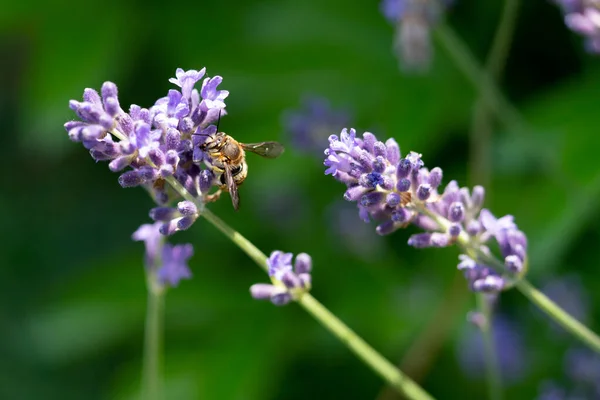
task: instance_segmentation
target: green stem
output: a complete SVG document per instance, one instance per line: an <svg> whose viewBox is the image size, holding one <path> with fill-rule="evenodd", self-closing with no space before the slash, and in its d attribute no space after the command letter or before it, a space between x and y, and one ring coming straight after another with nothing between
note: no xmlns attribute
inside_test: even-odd
<svg viewBox="0 0 600 400"><path fill-rule="evenodd" d="M302 307L323 325L361 359L366 364L370 366L383 379L392 387L405 396L410 399L432 399L432 397L410 378L406 376L390 362L384 358L360 337L313 297L309 294L305 294L299 301Z"/></svg>
<svg viewBox="0 0 600 400"><path fill-rule="evenodd" d="M489 109L494 111L497 117L507 126L519 129L526 125L519 113L509 101L504 96L490 77L484 71L473 55L451 28L441 22L435 30L435 36L439 44L446 49L448 53L453 59L457 66L482 97Z"/></svg>
<svg viewBox="0 0 600 400"><path fill-rule="evenodd" d="M533 303L568 332L576 337L593 350L600 353L600 337L561 308L541 292L532 286L526 279L521 277L509 283L511 287L515 287ZM474 247L467 233L462 231L457 238L457 244L472 258L492 267L498 271L506 272L504 264L496 258L488 254L483 253L478 247ZM434 213L422 205L418 205L415 209L419 212L433 219L438 225L442 231L447 231L451 224L448 220ZM526 267L528 263L526 259L525 263Z"/></svg>
<svg viewBox="0 0 600 400"><path fill-rule="evenodd" d="M480 97L475 103L470 133L470 179L471 185L479 184L489 189L489 185L491 178L491 151L492 125L489 116L491 110L485 100L484 91L480 89ZM508 52L513 35L519 4L518 0L505 0L503 10L494 37L491 49L486 60L485 71L492 83L498 80L504 68Z"/></svg>
<svg viewBox="0 0 600 400"><path fill-rule="evenodd" d="M484 322L481 328L483 338L485 363L486 367L486 375L488 383L489 397L490 400L501 400L503 396L502 395L501 374L500 373L494 338L491 304L485 294L478 294L477 297L478 308L483 317Z"/></svg>
<svg viewBox="0 0 600 400"><path fill-rule="evenodd" d="M524 279L516 283L516 288L533 303L567 331L579 339L587 346L598 353L600 353L600 338L587 327L578 321L562 309L541 292L532 286L527 280Z"/></svg>
<svg viewBox="0 0 600 400"><path fill-rule="evenodd" d="M302 296L297 302L319 322L343 343L374 371L390 385L409 399L420 400L433 399L429 394L382 356L313 297L307 293ZM201 215L218 229L243 251L264 270L267 270L266 255L240 234L229 226L209 210L205 208Z"/></svg>
<svg viewBox="0 0 600 400"><path fill-rule="evenodd" d="M248 240L238 232L229 226L222 220L206 208L201 215L212 224L248 255L254 262L266 272L268 271L266 260L267 258L265 254L257 248Z"/></svg>
<svg viewBox="0 0 600 400"><path fill-rule="evenodd" d="M144 345L144 355L142 377L142 391L143 399L152 400L158 400L162 398L161 392L162 388L161 370L162 348L162 337L164 306L164 291L157 287L154 283L154 277L148 276L148 297Z"/></svg>

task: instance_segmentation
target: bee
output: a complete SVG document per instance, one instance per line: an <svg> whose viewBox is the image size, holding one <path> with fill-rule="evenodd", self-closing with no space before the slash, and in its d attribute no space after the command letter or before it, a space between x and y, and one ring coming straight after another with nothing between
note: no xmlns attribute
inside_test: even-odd
<svg viewBox="0 0 600 400"><path fill-rule="evenodd" d="M233 206L236 211L239 209L239 201L238 186L242 184L247 177L248 171L248 166L246 162L245 155L246 151L251 152L266 158L277 158L283 153L284 148L279 142L269 141L249 144L238 142L234 138L223 132L216 132L216 133L208 135L206 141L200 145L200 148L206 155L205 161L217 176L218 182L221 190L228 191L231 197Z"/></svg>

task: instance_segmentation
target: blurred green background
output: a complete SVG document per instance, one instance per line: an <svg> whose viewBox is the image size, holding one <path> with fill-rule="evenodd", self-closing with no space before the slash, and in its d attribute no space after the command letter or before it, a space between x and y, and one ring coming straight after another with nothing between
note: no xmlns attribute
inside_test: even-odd
<svg viewBox="0 0 600 400"><path fill-rule="evenodd" d="M456 249L416 250L405 245L414 228L381 238L341 202L344 186L323 174L322 160L291 148L281 123L282 112L299 107L301 97L310 92L328 98L334 108L351 108L356 127L373 130L382 140L393 135L404 151L420 151L427 166L441 166L447 180L456 179L464 186L468 175L468 131L476 93L443 50L437 48L431 72L418 76L401 75L391 47L393 32L374 1L306 0L195 2L67 2L2 2L0 16L0 106L2 164L0 282L0 399L130 399L138 397L146 296L143 266L143 246L130 240L131 233L148 218L151 201L143 189L122 189L104 163L95 164L81 145L70 142L62 124L76 116L68 107L68 99L80 99L84 87L99 88L106 79L118 84L122 108L134 103L147 107L167 92L176 68L207 69L207 74L224 76L222 88L231 91L221 128L242 141L279 140L289 147L283 157L273 162L249 155L250 175L241 190L242 209L235 214L227 196L210 208L268 254L274 249L312 254L314 295L390 360L398 363L428 326L435 326L436 311L452 292L458 253ZM587 292L589 325L600 332L600 285L598 263L600 182L598 116L600 61L584 53L580 39L565 29L559 9L546 1L523 4L502 87L533 127L525 132L499 128L494 135L493 179L487 204L496 215L513 214L530 241L530 278L535 285L576 273L584 287L566 291L574 296ZM267 278L250 259L205 221L199 220L190 231L173 236L172 243L192 242L196 250L190 264L194 277L168 293L165 328L165 386L169 399L235 399L376 398L383 386L381 380L295 304L282 308L250 299L248 287ZM542 380L563 378L563 355L575 340L559 333L517 291L502 295L498 309L518 330L520 346L513 340L505 344L524 371L507 385L507 399L533 399ZM438 348L425 347L415 360L430 360L418 379L437 398L485 398L485 381L462 367L460 353L474 345L465 315L475 304L471 295L449 315L450 330ZM502 2L459 0L448 15L449 22L481 61L488 50ZM345 234L335 229L341 217L346 223ZM364 246L352 245L356 233Z"/></svg>

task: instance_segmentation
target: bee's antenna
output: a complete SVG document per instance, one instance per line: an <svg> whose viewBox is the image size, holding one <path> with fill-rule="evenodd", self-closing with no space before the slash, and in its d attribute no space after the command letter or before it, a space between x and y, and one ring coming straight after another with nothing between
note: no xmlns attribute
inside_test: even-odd
<svg viewBox="0 0 600 400"><path fill-rule="evenodd" d="M221 115L222 109L219 110L219 115L217 123L217 132L219 132L219 127Z"/></svg>

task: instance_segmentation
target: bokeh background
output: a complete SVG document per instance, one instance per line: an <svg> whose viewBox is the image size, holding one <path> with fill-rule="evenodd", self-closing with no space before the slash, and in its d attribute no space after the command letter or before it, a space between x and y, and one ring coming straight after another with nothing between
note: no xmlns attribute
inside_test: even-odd
<svg viewBox="0 0 600 400"><path fill-rule="evenodd" d="M231 91L221 128L242 141L280 140L288 149L276 162L249 155L250 174L241 191L242 210L234 212L227 196L210 208L267 253L275 249L312 254L314 295L390 360L403 364L436 398L485 398L485 386L478 363L479 338L465 318L475 302L456 273L457 249L417 250L405 245L414 227L383 238L359 220L353 205L342 202L343 186L323 174L322 158L295 148L282 123L286 111L298 109L308 94L324 97L334 109L347 110L353 126L374 131L380 138L395 137L403 151L420 151L428 167L441 166L446 178L468 183L469 130L476 93L443 49L437 48L430 72L414 76L401 73L391 48L394 28L383 19L376 1L305 0L194 2L103 1L2 2L0 17L1 218L0 285L0 399L138 399L146 296L143 266L143 245L129 239L139 225L147 222L151 201L143 189L122 189L104 163L94 163L82 146L69 141L62 123L74 118L68 99L80 99L84 87L99 88L106 79L119 85L121 104L149 106L168 91L175 68L207 68L207 74L224 76L222 88ZM548 1L523 4L502 87L532 128L518 131L498 125L493 137L492 178L487 205L496 215L513 214L530 241L530 278L534 285L556 291L555 299L600 332L600 274L598 268L600 169L598 164L600 61L584 52L581 39L565 28L560 10ZM382 394L383 382L301 309L293 304L283 308L250 299L249 285L267 280L263 272L207 222L199 220L190 231L173 236L173 243L193 242L196 251L190 263L194 278L168 293L165 326L165 383L168 399L237 399L376 398ZM519 292L509 292L500 297L498 322L508 399L534 399L543 381L550 380L566 385L565 356L579 345L531 306ZM448 22L481 61L489 47L502 2L461 0L448 12Z"/></svg>

